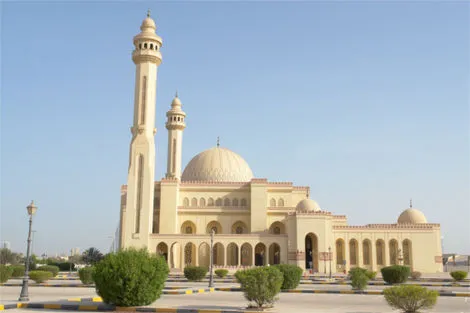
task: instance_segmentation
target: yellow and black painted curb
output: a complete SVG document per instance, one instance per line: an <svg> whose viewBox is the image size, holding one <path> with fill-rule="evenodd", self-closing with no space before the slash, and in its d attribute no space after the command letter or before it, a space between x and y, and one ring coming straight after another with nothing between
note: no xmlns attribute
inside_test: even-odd
<svg viewBox="0 0 470 313"><path fill-rule="evenodd" d="M46 309L50 310L54 309L58 310L83 311L98 311L135 312L151 312L174 313L248 313L253 311L237 310L204 309L180 308L133 307L119 307L104 304L96 305L63 304L32 303L16 303L18 304L4 305L0 305L0 310L12 309L16 309L20 308L25 309Z"/></svg>
<svg viewBox="0 0 470 313"><path fill-rule="evenodd" d="M301 293L324 294L351 294L372 295L383 295L383 290L326 290L322 290L300 289L294 289L292 290L281 290L281 292L286 293ZM470 292L439 292L439 296L458 297L470 297ZM221 288L215 288L216 291L241 292L243 290L240 288Z"/></svg>

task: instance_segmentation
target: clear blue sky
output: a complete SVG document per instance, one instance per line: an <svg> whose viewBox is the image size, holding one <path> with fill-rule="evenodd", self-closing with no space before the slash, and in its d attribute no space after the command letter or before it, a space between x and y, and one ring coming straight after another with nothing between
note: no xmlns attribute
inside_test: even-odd
<svg viewBox="0 0 470 313"><path fill-rule="evenodd" d="M412 197L415 207L423 211L429 222L441 223L445 252L470 253L469 140L469 4L436 2L356 2L250 2L129 2L27 3L2 2L1 15L1 239L10 241L13 250L24 251L27 229L26 205L34 198L39 207L35 220L35 252L53 254L92 246L107 251L119 219L120 186L126 182L134 90L134 65L131 59L132 41L149 6L163 41L163 62L159 69L157 97L157 156L156 177L161 178L165 173L167 136L164 126L165 114L177 89L188 117L183 146L183 166L197 153L215 145L217 136L221 136L221 144L242 155L250 165L256 177L311 186L311 196L323 207L337 214L347 214L350 224L393 223Z"/></svg>

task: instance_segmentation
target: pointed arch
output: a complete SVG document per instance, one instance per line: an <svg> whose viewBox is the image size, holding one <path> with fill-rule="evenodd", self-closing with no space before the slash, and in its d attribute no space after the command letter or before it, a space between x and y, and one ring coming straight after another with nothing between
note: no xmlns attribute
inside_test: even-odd
<svg viewBox="0 0 470 313"><path fill-rule="evenodd" d="M205 207L206 205L206 200L204 198L200 198L199 203L200 207Z"/></svg>
<svg viewBox="0 0 470 313"><path fill-rule="evenodd" d="M343 239L342 238L338 238L335 243L336 257L336 261L337 267L343 267L346 260L345 253L345 243Z"/></svg>
<svg viewBox="0 0 470 313"><path fill-rule="evenodd" d="M269 248L269 264L272 265L280 264L280 248L279 244L275 243L272 243Z"/></svg>
<svg viewBox="0 0 470 313"><path fill-rule="evenodd" d="M195 266L196 264L195 259L196 261L196 247L194 243L190 242L189 242L185 245L184 250L184 265L187 266Z"/></svg>
<svg viewBox="0 0 470 313"><path fill-rule="evenodd" d="M218 206L222 206L222 199L221 198L217 198L215 205Z"/></svg>
<svg viewBox="0 0 470 313"><path fill-rule="evenodd" d="M210 264L210 247L208 243L204 242L200 244L198 250L198 260L199 266L206 267L208 268Z"/></svg>
<svg viewBox="0 0 470 313"><path fill-rule="evenodd" d="M213 264L217 265L218 266L223 266L224 264L224 249L225 251L223 244L219 242L218 242L214 244L213 249Z"/></svg>
<svg viewBox="0 0 470 313"><path fill-rule="evenodd" d="M195 234L196 232L196 225L191 221L188 220L184 222L181 227L181 234Z"/></svg>
<svg viewBox="0 0 470 313"><path fill-rule="evenodd" d="M190 203L188 198L186 196L183 200L183 206L185 207L189 207L189 205Z"/></svg>
<svg viewBox="0 0 470 313"><path fill-rule="evenodd" d="M270 207L276 207L276 200L273 198L271 198L270 203Z"/></svg>
<svg viewBox="0 0 470 313"><path fill-rule="evenodd" d="M319 270L319 259L318 242L318 238L316 234L312 233L308 233L305 238L305 268L313 270L313 272L318 272Z"/></svg>
<svg viewBox="0 0 470 313"><path fill-rule="evenodd" d="M191 207L197 207L198 203L197 198L193 197L191 200Z"/></svg>
<svg viewBox="0 0 470 313"><path fill-rule="evenodd" d="M227 265L230 266L238 266L238 255L239 251L238 247L236 243L232 242L227 247Z"/></svg>
<svg viewBox="0 0 470 313"><path fill-rule="evenodd" d="M275 221L277 222L272 223L269 229L269 233L272 234L284 234L286 233L285 229L285 225L281 222L279 221Z"/></svg>
<svg viewBox="0 0 470 313"><path fill-rule="evenodd" d="M377 266L384 266L385 264L385 244L384 240L380 239L379 239L377 240L376 241L376 258Z"/></svg>
<svg viewBox="0 0 470 313"><path fill-rule="evenodd" d="M349 242L350 258L349 262L351 266L357 266L358 264L358 247L359 249L358 243L356 239L351 239Z"/></svg>
<svg viewBox="0 0 470 313"><path fill-rule="evenodd" d="M247 200L245 198L241 199L241 201L240 206L245 207L247 206Z"/></svg>
<svg viewBox="0 0 470 313"><path fill-rule="evenodd" d="M282 198L281 197L278 201L278 206L280 207L284 207L285 205L284 199Z"/></svg>
<svg viewBox="0 0 470 313"><path fill-rule="evenodd" d="M168 263L168 245L166 243L162 242L160 242L157 246L156 253L157 251L157 255L158 255L165 258L165 259Z"/></svg>
<svg viewBox="0 0 470 313"><path fill-rule="evenodd" d="M236 221L232 226L232 234L244 234L248 233L248 229L245 223L241 221Z"/></svg>
<svg viewBox="0 0 470 313"><path fill-rule="evenodd" d="M252 266L253 253L253 249L251 245L248 243L243 243L240 249L241 251L241 265L244 266Z"/></svg>
<svg viewBox="0 0 470 313"><path fill-rule="evenodd" d="M389 250L390 264L393 265L398 265L398 243L396 239L391 239L389 242Z"/></svg>
<svg viewBox="0 0 470 313"><path fill-rule="evenodd" d="M402 241L403 253L403 264L410 267L411 268L413 268L412 255L412 245L411 240L407 239L406 239Z"/></svg>
<svg viewBox="0 0 470 313"><path fill-rule="evenodd" d="M369 239L364 239L362 245L363 251L363 263L366 267L367 266L371 265L372 261L371 260L371 243Z"/></svg>
<svg viewBox="0 0 470 313"><path fill-rule="evenodd" d="M238 207L239 203L238 198L234 198L232 201L232 206L234 207Z"/></svg>
<svg viewBox="0 0 470 313"><path fill-rule="evenodd" d="M208 204L206 205L210 206L214 206L214 200L211 196L208 200Z"/></svg>
<svg viewBox="0 0 470 313"><path fill-rule="evenodd" d="M221 224L217 221L212 221L207 224L206 231L207 234L210 234L213 229L215 232L215 234L221 234L222 232L222 228Z"/></svg>
<svg viewBox="0 0 470 313"><path fill-rule="evenodd" d="M258 243L255 247L255 266L262 266L266 265L267 258L266 247L263 243Z"/></svg>

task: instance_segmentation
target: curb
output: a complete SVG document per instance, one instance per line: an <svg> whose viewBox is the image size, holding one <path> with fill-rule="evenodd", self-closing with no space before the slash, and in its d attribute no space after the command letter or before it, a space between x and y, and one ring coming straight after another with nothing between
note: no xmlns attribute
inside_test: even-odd
<svg viewBox="0 0 470 313"><path fill-rule="evenodd" d="M238 310L202 309L180 308L144 307L118 307L111 305L86 305L70 304L24 303L17 303L19 304L4 305L0 305L0 310L9 309L51 309L73 311L96 311L101 312L105 311L126 312L149 312L182 313L251 313L254 311Z"/></svg>
<svg viewBox="0 0 470 313"><path fill-rule="evenodd" d="M175 295L194 294L198 294L203 293L214 292L216 288L203 288L199 289L195 289L177 290L163 290L162 294L169 295ZM102 298L100 297L90 297L86 298L70 298L66 299L66 301L73 302L102 302Z"/></svg>
<svg viewBox="0 0 470 313"><path fill-rule="evenodd" d="M355 290L319 290L294 289L290 290L281 290L281 292L286 293L301 293L324 294L351 294L372 295L383 295L383 290L361 290L363 291ZM459 293L453 292L439 292L439 296L456 297L470 297L470 292L463 292ZM240 288L215 288L216 291L237 292L241 292L244 291Z"/></svg>

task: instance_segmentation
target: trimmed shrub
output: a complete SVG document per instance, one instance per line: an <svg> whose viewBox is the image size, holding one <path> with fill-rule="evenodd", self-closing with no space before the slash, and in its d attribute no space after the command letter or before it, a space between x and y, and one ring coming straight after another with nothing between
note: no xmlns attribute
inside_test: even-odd
<svg viewBox="0 0 470 313"><path fill-rule="evenodd" d="M166 260L162 257L155 254L151 254L145 249L137 250L135 247L106 255L104 259L94 265L94 269L92 275L98 295L102 298L105 303L123 307L150 305L161 296L164 284L168 276L169 270Z"/></svg>
<svg viewBox="0 0 470 313"><path fill-rule="evenodd" d="M295 289L299 285L301 277L303 272L302 268L298 267L297 265L285 264L280 264L273 266L279 269L283 275L283 281L281 289Z"/></svg>
<svg viewBox="0 0 470 313"><path fill-rule="evenodd" d="M59 267L51 265L45 265L47 266L42 266L36 269L36 271L46 271L51 273L53 278L54 277L57 276L58 272L59 274Z"/></svg>
<svg viewBox="0 0 470 313"><path fill-rule="evenodd" d="M363 290L367 288L369 280L369 278L366 274L358 272L351 276L351 287L355 290Z"/></svg>
<svg viewBox="0 0 470 313"><path fill-rule="evenodd" d="M12 273L11 277L16 278L20 277L24 277L25 273L25 266L21 265L13 265L9 267L12 269Z"/></svg>
<svg viewBox="0 0 470 313"><path fill-rule="evenodd" d="M249 301L255 302L257 308L262 308L268 306L272 306L277 299L276 295L280 292L283 282L283 273L275 266L268 266L264 267L258 267L236 272L235 277L240 281L242 290L243 290L245 298Z"/></svg>
<svg viewBox="0 0 470 313"><path fill-rule="evenodd" d="M422 273L418 271L414 271L410 273L412 274L410 275L412 280L418 280L420 279L422 274L420 274Z"/></svg>
<svg viewBox="0 0 470 313"><path fill-rule="evenodd" d="M454 271L450 273L450 274L455 281L460 281L466 278L467 276L467 272L463 271Z"/></svg>
<svg viewBox="0 0 470 313"><path fill-rule="evenodd" d="M192 266L188 266L184 268L184 275L188 280L189 281L200 281L205 277L208 272L208 270L206 267Z"/></svg>
<svg viewBox="0 0 470 313"><path fill-rule="evenodd" d="M393 308L405 313L411 313L418 312L423 309L430 309L436 304L438 295L439 295L438 291L433 290L429 290L424 287L416 285L402 285L384 289L384 295L385 299L389 305Z"/></svg>
<svg viewBox="0 0 470 313"><path fill-rule="evenodd" d="M228 272L228 270L224 269L217 269L216 271L215 269L215 273L219 278L223 278L227 276Z"/></svg>
<svg viewBox="0 0 470 313"><path fill-rule="evenodd" d="M93 267L84 267L78 271L79 277L82 283L85 284L91 284L94 282L93 279L92 275L93 271Z"/></svg>
<svg viewBox="0 0 470 313"><path fill-rule="evenodd" d="M369 279L370 280L374 280L376 278L377 272L375 271L369 271L369 269L366 273L366 275Z"/></svg>
<svg viewBox="0 0 470 313"><path fill-rule="evenodd" d="M37 283L41 283L48 280L53 277L53 276L52 272L48 271L40 270L35 270L37 271L33 271L29 272L29 278L33 280Z"/></svg>
<svg viewBox="0 0 470 313"><path fill-rule="evenodd" d="M8 281L9 280L12 274L13 270L11 267L3 265L0 265L0 283L4 283Z"/></svg>
<svg viewBox="0 0 470 313"><path fill-rule="evenodd" d="M70 262L48 262L47 266L48 265L53 266L57 266L59 269L59 271L75 271L75 264Z"/></svg>
<svg viewBox="0 0 470 313"><path fill-rule="evenodd" d="M385 267L381 269L382 276L384 281L390 284L396 284L403 283L407 281L409 276L410 276L410 268L406 266L397 265L393 265L391 266Z"/></svg>

